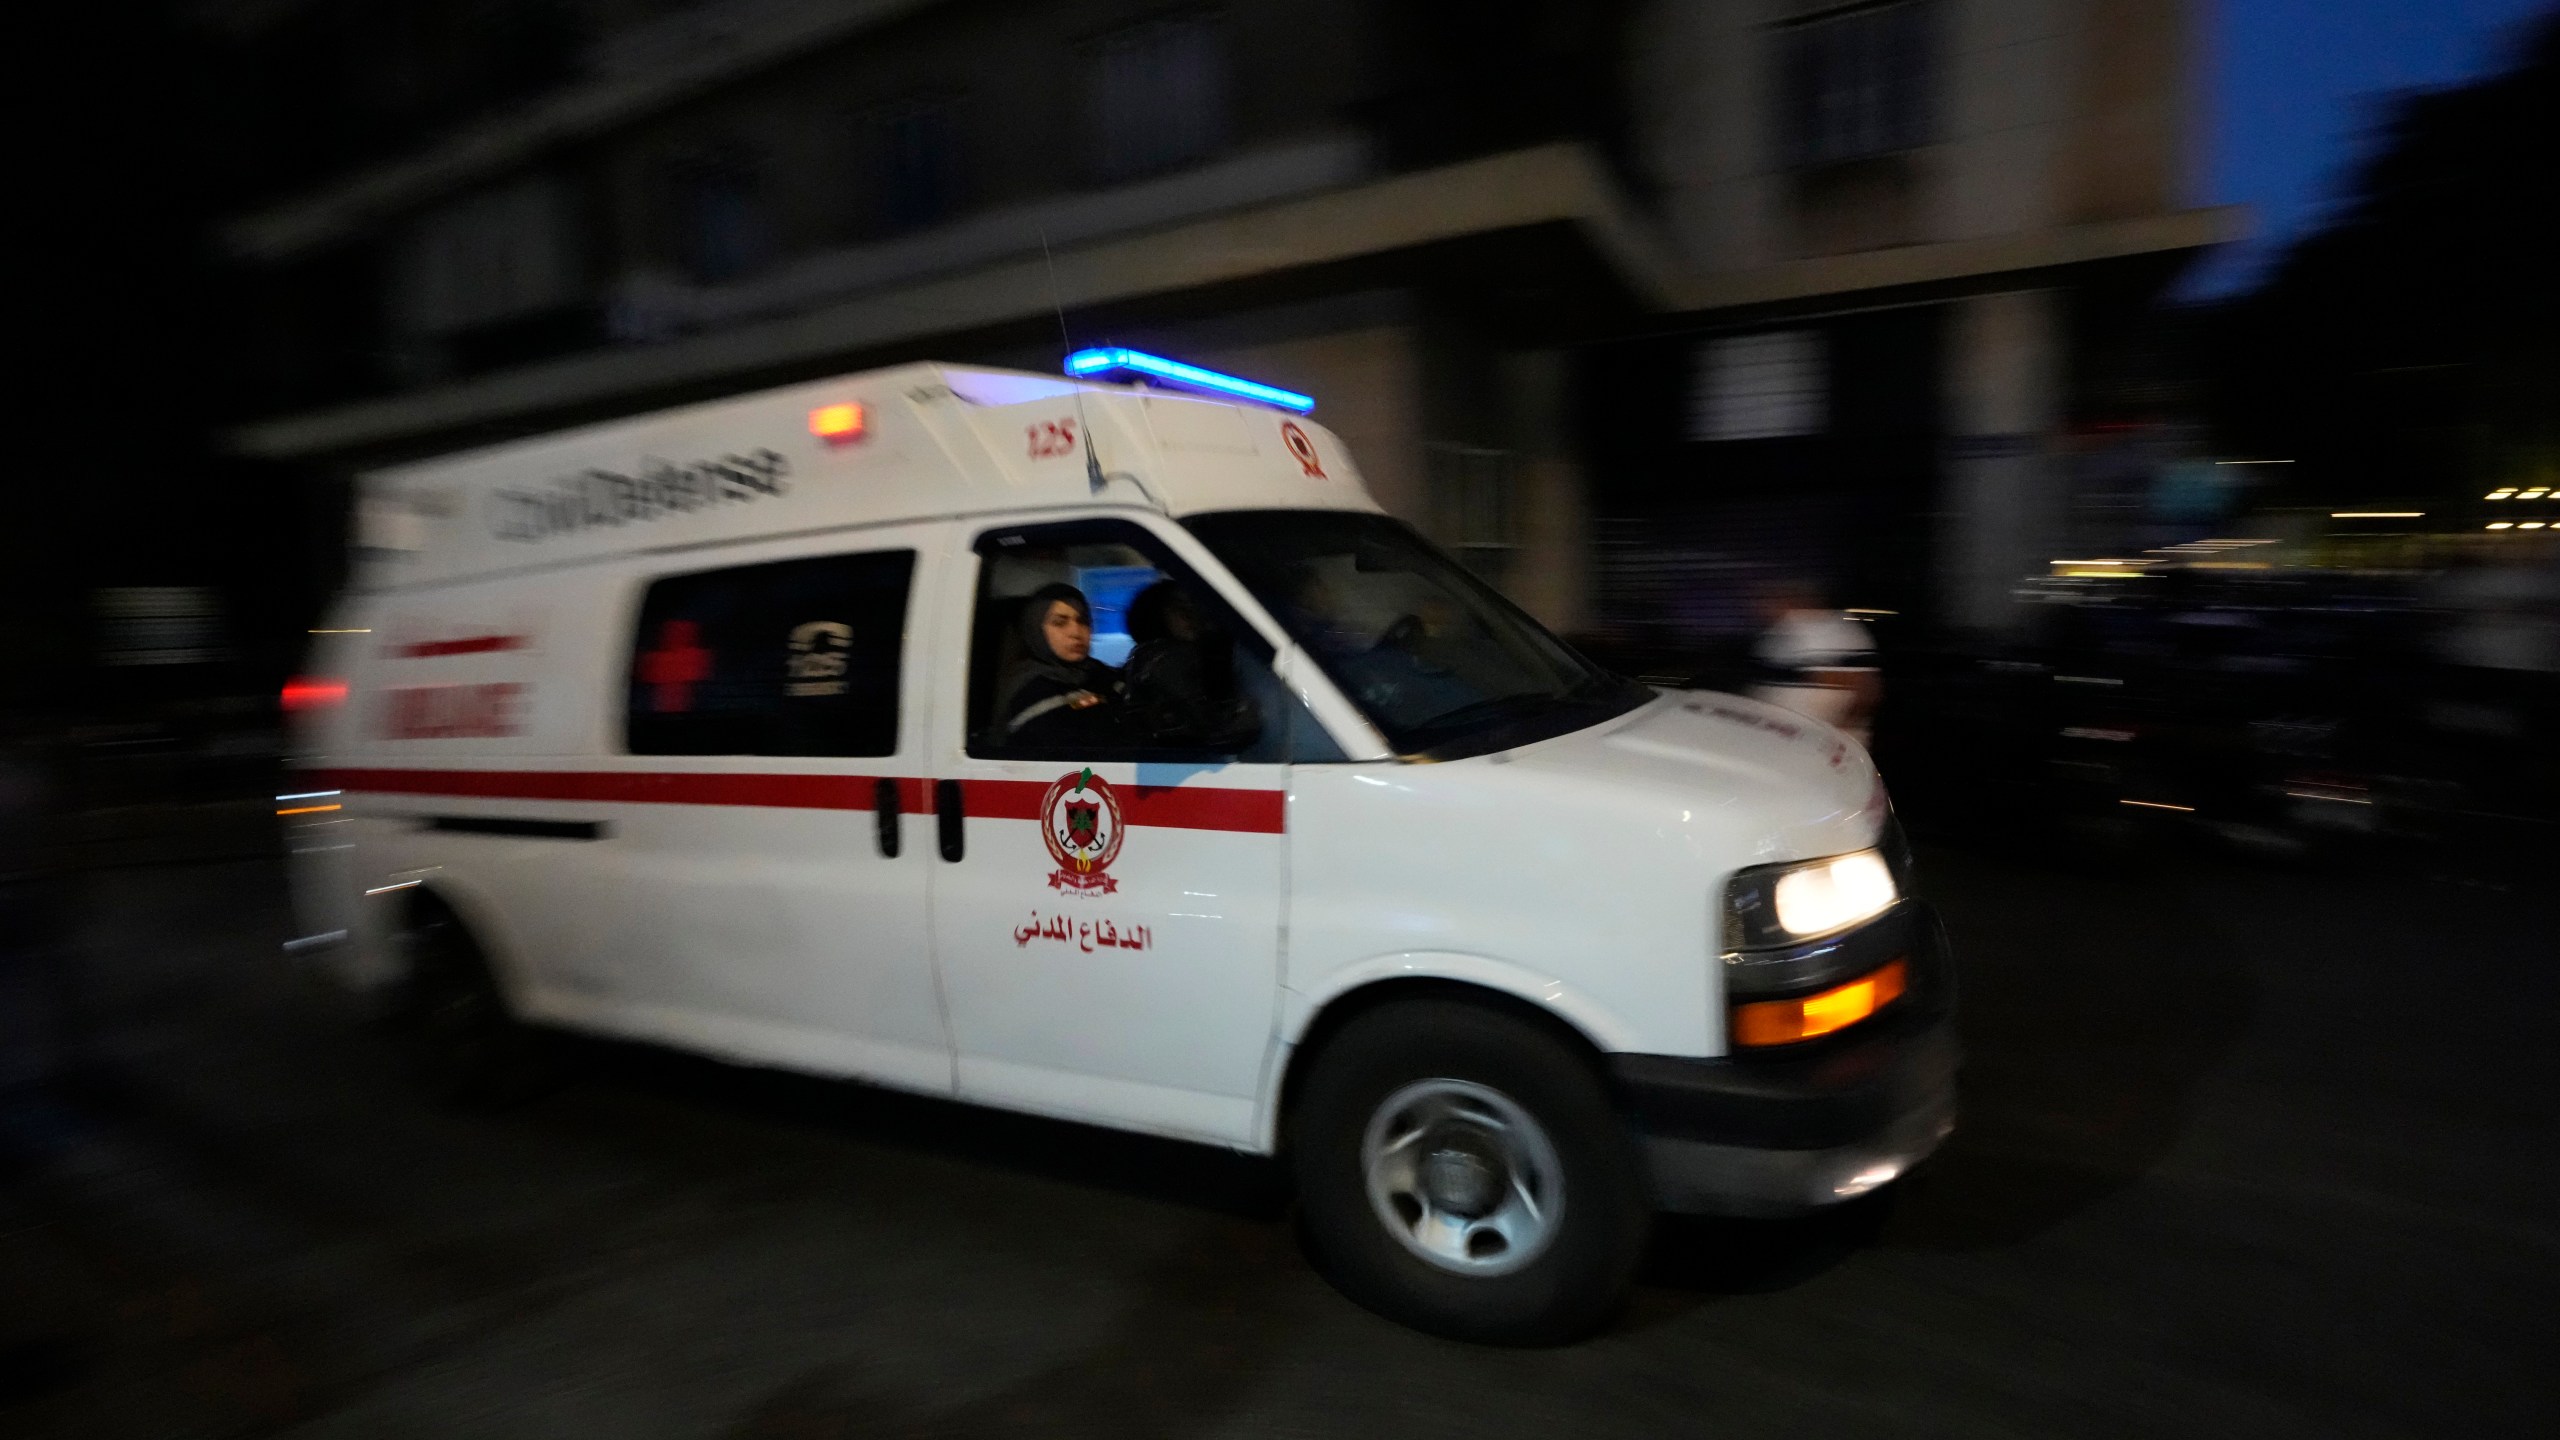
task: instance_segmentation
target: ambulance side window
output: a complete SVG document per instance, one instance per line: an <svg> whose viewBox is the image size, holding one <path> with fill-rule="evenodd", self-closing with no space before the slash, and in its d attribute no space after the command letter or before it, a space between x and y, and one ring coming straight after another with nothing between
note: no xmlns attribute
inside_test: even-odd
<svg viewBox="0 0 2560 1440"><path fill-rule="evenodd" d="M1322 726L1272 674L1270 646L1143 528L1120 521L1080 521L986 532L975 545L980 560L969 676L968 754L990 758L1272 763L1334 761L1344 758ZM1062 605L1078 614L1068 634L1054 636L1041 622ZM1081 646L1081 653L1057 654L1057 645Z"/></svg>
<svg viewBox="0 0 2560 1440"><path fill-rule="evenodd" d="M897 751L900 663L915 553L903 550L793 560L661 578L650 585L641 607L627 674L626 749L637 754L817 756L888 756Z"/></svg>

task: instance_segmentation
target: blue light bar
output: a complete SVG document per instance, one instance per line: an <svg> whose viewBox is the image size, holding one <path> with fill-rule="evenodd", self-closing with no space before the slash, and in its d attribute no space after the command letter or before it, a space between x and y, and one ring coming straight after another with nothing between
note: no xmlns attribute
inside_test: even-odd
<svg viewBox="0 0 2560 1440"><path fill-rule="evenodd" d="M1313 397L1134 350L1119 348L1097 348L1078 351L1065 358L1065 374L1085 378L1111 371L1124 371L1202 391L1255 401L1302 414L1310 413L1316 405Z"/></svg>

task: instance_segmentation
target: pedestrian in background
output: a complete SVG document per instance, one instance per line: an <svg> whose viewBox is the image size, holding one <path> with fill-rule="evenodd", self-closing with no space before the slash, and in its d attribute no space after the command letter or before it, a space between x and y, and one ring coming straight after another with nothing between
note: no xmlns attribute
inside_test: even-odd
<svg viewBox="0 0 2560 1440"><path fill-rule="evenodd" d="M1882 689L1874 648L1864 625L1828 605L1814 583L1783 576L1764 583L1757 597L1762 628L1752 650L1754 681L1749 690L1752 697L1828 723L1867 744Z"/></svg>

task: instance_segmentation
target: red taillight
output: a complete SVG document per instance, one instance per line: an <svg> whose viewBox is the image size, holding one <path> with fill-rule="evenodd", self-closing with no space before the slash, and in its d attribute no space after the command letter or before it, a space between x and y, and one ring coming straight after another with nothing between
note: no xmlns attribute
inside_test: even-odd
<svg viewBox="0 0 2560 1440"><path fill-rule="evenodd" d="M348 694L348 683L342 680L300 676L288 680L282 688L280 698L282 709L287 713L303 713L332 708L344 703Z"/></svg>

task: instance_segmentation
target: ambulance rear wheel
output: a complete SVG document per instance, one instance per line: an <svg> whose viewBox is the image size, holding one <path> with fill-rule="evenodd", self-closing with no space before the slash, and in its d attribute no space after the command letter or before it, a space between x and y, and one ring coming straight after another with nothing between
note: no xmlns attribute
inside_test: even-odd
<svg viewBox="0 0 2560 1440"><path fill-rule="evenodd" d="M499 1109L532 1099L547 1089L554 1076L554 1058L546 1036L516 1020L478 945L450 909L431 899L417 903L402 938L408 970L401 1028L413 1073L421 1087L437 1102L460 1109Z"/></svg>
<svg viewBox="0 0 2560 1440"><path fill-rule="evenodd" d="M1430 1000L1387 1005L1350 1020L1318 1053L1292 1120L1292 1152L1304 1229L1318 1264L1347 1296L1382 1315L1436 1334L1489 1343L1553 1343L1577 1337L1602 1323L1623 1297L1644 1243L1650 1213L1625 1128L1593 1066L1563 1040L1529 1021L1461 1001Z"/></svg>

